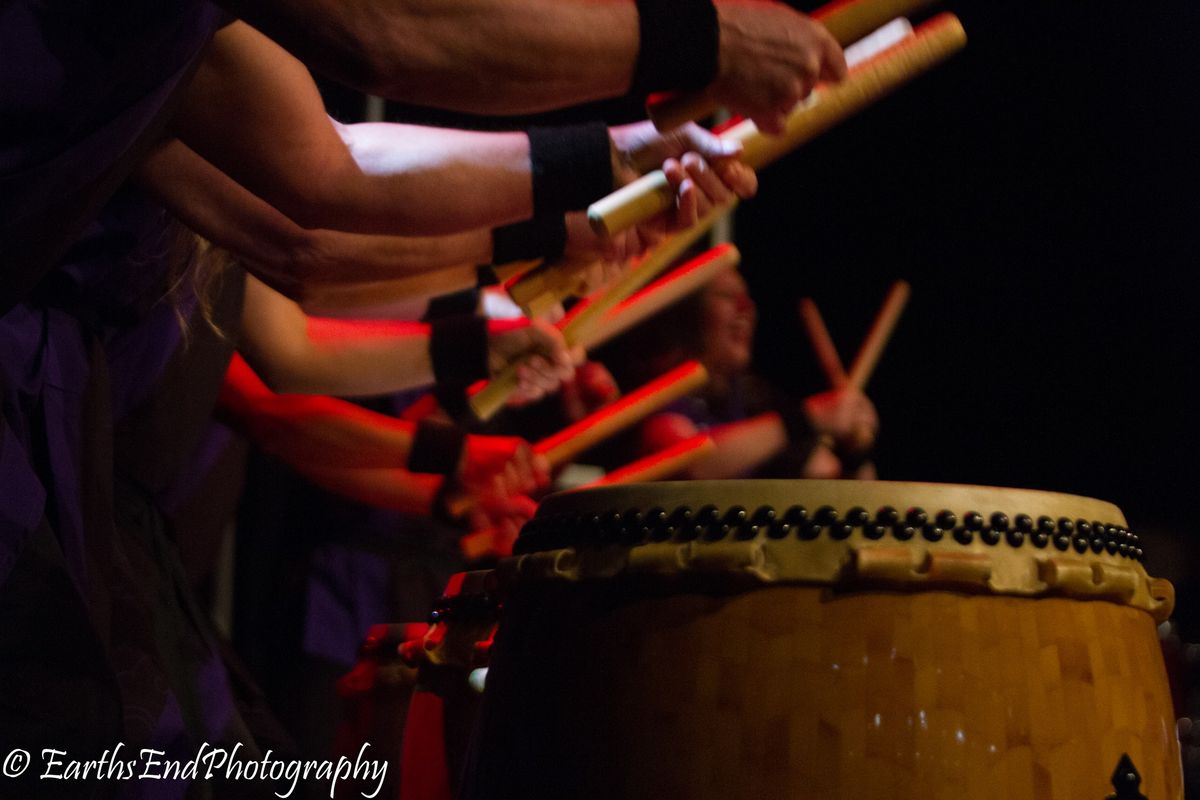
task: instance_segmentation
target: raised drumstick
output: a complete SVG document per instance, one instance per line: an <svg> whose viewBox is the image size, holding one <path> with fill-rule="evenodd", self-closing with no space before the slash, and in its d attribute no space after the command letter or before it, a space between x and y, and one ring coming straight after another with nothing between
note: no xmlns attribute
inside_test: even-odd
<svg viewBox="0 0 1200 800"><path fill-rule="evenodd" d="M951 14L943 14L922 25L914 35L855 68L847 79L837 84L820 86L788 116L785 133L777 138L764 135L748 120L722 133L722 138L735 139L743 143L742 161L755 168L763 166L810 140L943 61L966 44L965 33L959 20ZM675 197L661 169L646 175L591 205L588 210L589 220L595 230L603 235L613 235L669 208Z"/></svg>
<svg viewBox="0 0 1200 800"><path fill-rule="evenodd" d="M615 470L596 480L575 488L574 490L632 483L657 481L677 474L695 462L715 451L716 444L709 434L699 434L653 454L637 460Z"/></svg>
<svg viewBox="0 0 1200 800"><path fill-rule="evenodd" d="M740 253L732 244L722 244L672 270L606 312L598 322L585 328L576 343L590 349L607 342L701 288L718 275L726 271L736 269L740 261Z"/></svg>
<svg viewBox="0 0 1200 800"><path fill-rule="evenodd" d="M851 366L847 381L847 385L860 391L864 389L872 374L891 336L909 298L911 287L906 281L898 280L892 286L887 297Z"/></svg>
<svg viewBox="0 0 1200 800"><path fill-rule="evenodd" d="M637 423L671 403L703 386L708 380L707 371L698 361L689 361L560 431L534 444L533 451L544 457L552 468L564 465L576 456L607 438ZM451 516L458 517L468 513L474 505L474 499L467 495L459 495L449 499L446 504Z"/></svg>
<svg viewBox="0 0 1200 800"><path fill-rule="evenodd" d="M713 209L690 228L672 234L635 260L618 282L605 290L618 302L634 292L668 266L711 229L715 223L733 211L737 204L736 198L731 202ZM538 316L546 309L568 298L579 294L579 273L591 263L559 262L540 266L520 275L505 285L509 295L530 316Z"/></svg>
<svg viewBox="0 0 1200 800"><path fill-rule="evenodd" d="M704 367L697 361L690 361L674 369L557 433L538 442L533 446L534 452L544 456L552 467L564 465L576 456L607 438L653 414L672 402L698 389L707 382L708 376Z"/></svg>
<svg viewBox="0 0 1200 800"><path fill-rule="evenodd" d="M558 326L569 346L580 343L588 328L601 319L603 314L659 275L713 224L719 218L730 211L731 207L721 207L712 211L695 226L672 236L645 254L615 284L600 291L559 322ZM468 402L477 419L486 421L498 412L517 387L517 371L521 362L514 362L472 394Z"/></svg>
<svg viewBox="0 0 1200 800"><path fill-rule="evenodd" d="M810 16L823 24L838 43L845 48L869 35L895 18L909 16L924 7L932 4L933 0L838 0L813 11ZM710 116L717 108L716 102L704 92L660 95L651 98L647 105L648 116L660 131L667 132L688 122ZM847 62L853 65L847 53Z"/></svg>
<svg viewBox="0 0 1200 800"><path fill-rule="evenodd" d="M848 384L848 377L829 332L815 303L811 298L806 297L799 300L798 311L807 333L815 355L831 387L840 388Z"/></svg>

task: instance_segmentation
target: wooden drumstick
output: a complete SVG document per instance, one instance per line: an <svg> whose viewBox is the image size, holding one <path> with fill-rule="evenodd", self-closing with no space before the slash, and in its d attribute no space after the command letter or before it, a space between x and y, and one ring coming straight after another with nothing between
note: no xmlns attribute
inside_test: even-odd
<svg viewBox="0 0 1200 800"><path fill-rule="evenodd" d="M805 297L800 300L798 308L799 315L804 325L815 355L832 388L841 388L847 385L848 377L829 332L815 303L811 298Z"/></svg>
<svg viewBox="0 0 1200 800"><path fill-rule="evenodd" d="M947 58L965 45L965 33L959 20L951 14L942 14L918 28L914 35L855 68L847 79L837 84L820 86L788 116L784 134L778 137L763 135L749 119L721 133L722 138L735 139L743 144L742 161L755 168L764 166L885 96ZM600 235L614 235L669 208L675 198L664 173L657 169L589 206L587 218Z"/></svg>
<svg viewBox="0 0 1200 800"><path fill-rule="evenodd" d="M596 262L561 262L542 265L515 278L505 286L510 296L530 317L539 316L546 309L580 293L580 272ZM735 209L737 202L736 198L729 203L716 207L690 227L672 234L634 261L619 281L606 291L624 292L626 297L651 280L660 271L668 266L711 229L717 222Z"/></svg>
<svg viewBox="0 0 1200 800"><path fill-rule="evenodd" d="M876 365L892 334L910 295L911 287L906 281L898 280L892 286L887 297L850 368L846 385L860 391L864 389Z"/></svg>
<svg viewBox="0 0 1200 800"><path fill-rule="evenodd" d="M655 278L708 230L715 221L732 210L733 205L715 208L695 225L670 237L645 254L613 285L601 290L560 321L558 325L569 347L578 344L587 329L609 310ZM479 420L486 421L497 413L518 386L517 372L522 360L509 365L470 396L468 402L472 411Z"/></svg>
<svg viewBox="0 0 1200 800"><path fill-rule="evenodd" d="M892 19L909 16L924 7L932 4L934 0L837 0L812 12L810 16L824 25L840 46L846 47L871 33ZM659 131L668 132L688 122L710 116L717 108L717 104L706 92L658 95L647 102L647 113Z"/></svg>
<svg viewBox="0 0 1200 800"><path fill-rule="evenodd" d="M666 274L607 312L599 323L586 329L578 343L589 349L605 343L698 290L723 272L736 269L740 261L740 253L733 245L725 244L712 249Z"/></svg>
<svg viewBox="0 0 1200 800"><path fill-rule="evenodd" d="M690 361L674 369L557 433L538 442L533 447L534 452L545 457L551 467L562 466L579 454L618 432L638 422L669 404L703 386L708 380L707 371L698 361Z"/></svg>
<svg viewBox="0 0 1200 800"><path fill-rule="evenodd" d="M716 444L709 434L699 434L651 455L637 460L619 468L596 480L575 488L575 490L632 483L657 481L677 474L695 462L713 453L716 449Z"/></svg>
<svg viewBox="0 0 1200 800"><path fill-rule="evenodd" d="M544 457L551 468L564 465L580 453L660 410L667 405L703 386L708 380L707 371L698 361L689 361L560 431L534 444L532 448L535 453ZM475 505L475 499L469 495L460 494L447 499L446 507L452 517L460 517L468 513Z"/></svg>

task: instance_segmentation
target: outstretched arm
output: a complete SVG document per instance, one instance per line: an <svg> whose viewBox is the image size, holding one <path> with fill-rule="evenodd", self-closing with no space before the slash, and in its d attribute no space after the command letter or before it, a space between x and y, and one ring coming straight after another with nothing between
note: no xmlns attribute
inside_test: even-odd
<svg viewBox="0 0 1200 800"><path fill-rule="evenodd" d="M516 114L536 112L621 95L630 90L641 45L638 8L631 0L223 0L223 4L282 44L320 72L365 91L415 103L478 113ZM842 77L846 70L839 46L821 25L780 3L763 0L718 0L717 11L716 76L708 90L714 98L770 129L818 80ZM699 87L662 84L640 88L661 91ZM696 40L695 45L711 60L713 42ZM677 0L680 11L708 0Z"/></svg>
<svg viewBox="0 0 1200 800"><path fill-rule="evenodd" d="M668 221L676 228L694 223L696 203L720 202L709 188L752 194L743 174L704 168L703 159L731 164L738 147L694 126L670 137L631 136L623 130L614 133L639 152L628 152L604 132L587 129L568 137L569 144L551 147L573 153L542 179L542 200L536 209L530 137L524 133L483 133L382 123L342 126L327 118L308 70L276 44L242 22L223 28L196 74L175 120L177 136L220 170L304 227L405 235L443 234L522 221L537 213L554 214L579 208L636 176L624 167L639 154L654 153L679 199L679 209Z"/></svg>
<svg viewBox="0 0 1200 800"><path fill-rule="evenodd" d="M331 319L307 316L298 304L253 278L247 278L239 349L244 357L275 392L357 396L387 394L433 384L436 378L430 353L431 327L425 323L387 320L367 321ZM522 320L492 323L488 329L486 361L493 375L513 361L533 356L520 375L518 394L525 400L536 399L573 375L573 362L560 332L549 324Z"/></svg>

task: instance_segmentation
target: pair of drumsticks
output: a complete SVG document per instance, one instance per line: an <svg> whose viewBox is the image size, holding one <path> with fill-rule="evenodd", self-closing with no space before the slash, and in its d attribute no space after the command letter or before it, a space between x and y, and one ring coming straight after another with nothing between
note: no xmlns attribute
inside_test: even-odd
<svg viewBox="0 0 1200 800"><path fill-rule="evenodd" d="M895 328L911 294L911 287L906 281L897 280L892 285L848 372L844 367L830 334L814 301L807 297L801 299L798 308L799 315L808 335L818 362L831 387L836 389L849 388L862 391L868 382Z"/></svg>

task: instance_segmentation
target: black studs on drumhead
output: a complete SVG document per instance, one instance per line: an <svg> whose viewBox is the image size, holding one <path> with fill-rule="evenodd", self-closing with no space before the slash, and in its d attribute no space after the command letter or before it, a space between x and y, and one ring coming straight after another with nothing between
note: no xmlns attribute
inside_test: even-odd
<svg viewBox="0 0 1200 800"><path fill-rule="evenodd" d="M814 540L819 537L822 527L820 524L814 521L806 521L797 526L799 538L806 541Z"/></svg>
<svg viewBox="0 0 1200 800"><path fill-rule="evenodd" d="M663 528L661 541L671 540L681 535L685 530L689 530L692 526L692 510L686 506L679 506L671 512Z"/></svg>
<svg viewBox="0 0 1200 800"><path fill-rule="evenodd" d="M870 516L866 509L859 506L855 506L846 513L845 521L856 527L864 527L870 520Z"/></svg>
<svg viewBox="0 0 1200 800"><path fill-rule="evenodd" d="M829 532L831 537L836 540L843 540L848 538L852 534L853 527L849 522L841 521L836 521L829 525Z"/></svg>
<svg viewBox="0 0 1200 800"><path fill-rule="evenodd" d="M797 526L808 521L808 513L806 508L801 505L793 505L783 514L782 521L789 526Z"/></svg>
<svg viewBox="0 0 1200 800"><path fill-rule="evenodd" d="M958 522L957 517L952 511L943 509L937 513L936 520L936 525L944 530L950 530L956 527Z"/></svg>
<svg viewBox="0 0 1200 800"><path fill-rule="evenodd" d="M893 506L883 506L877 510L875 517L876 521L887 526L893 526L899 521L900 517L899 513Z"/></svg>
<svg viewBox="0 0 1200 800"><path fill-rule="evenodd" d="M761 536L776 540L794 536L803 541L816 540L824 531L835 541L850 539L857 527L865 539L877 541L891 534L897 541L908 541L919 535L930 543L940 542L948 535L965 547L978 538L991 547L1004 542L1017 549L1027 541L1040 550L1052 544L1060 552L1107 554L1140 561L1145 559L1139 536L1122 527L1093 520L1018 514L1011 519L1003 512L993 512L987 517L973 510L963 514L961 525L955 512L942 508L933 517L921 507L910 507L902 514L891 506L882 506L873 515L861 506L851 507L842 518L833 506L823 505L811 514L803 505L793 505L780 515L771 505L758 506L752 513L738 504L723 511L708 503L696 511L682 505L669 512L658 506L642 513L636 508L537 515L524 525L513 552L517 555L585 544L635 546L650 541L718 541L731 536L742 542Z"/></svg>
<svg viewBox="0 0 1200 800"><path fill-rule="evenodd" d="M827 505L819 507L813 517L815 523L822 526L831 526L838 521L838 515L836 509Z"/></svg>

